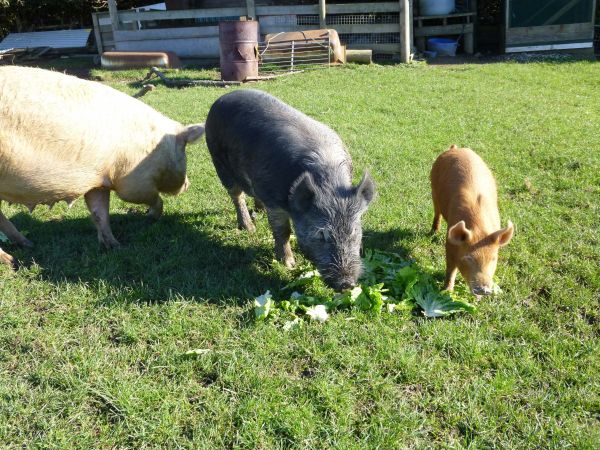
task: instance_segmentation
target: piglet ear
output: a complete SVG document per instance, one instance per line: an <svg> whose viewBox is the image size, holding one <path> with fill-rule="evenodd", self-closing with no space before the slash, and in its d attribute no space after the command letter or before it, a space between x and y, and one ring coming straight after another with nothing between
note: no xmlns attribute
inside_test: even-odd
<svg viewBox="0 0 600 450"><path fill-rule="evenodd" d="M509 220L506 227L494 233L493 237L500 247L502 247L508 244L512 238L514 234L514 227L513 223Z"/></svg>
<svg viewBox="0 0 600 450"><path fill-rule="evenodd" d="M201 124L196 124L187 126L179 133L177 137L187 144L189 143L193 143L200 139L204 133L205 127L203 123L199 123Z"/></svg>
<svg viewBox="0 0 600 450"><path fill-rule="evenodd" d="M471 239L472 235L471 231L466 228L465 221L460 221L448 229L448 242L454 245L460 245L464 243L468 243Z"/></svg>
<svg viewBox="0 0 600 450"><path fill-rule="evenodd" d="M299 212L307 212L313 204L316 194L316 187L312 178L309 172L305 172L296 179L291 188L289 198L290 208Z"/></svg>
<svg viewBox="0 0 600 450"><path fill-rule="evenodd" d="M366 171L356 189L357 196L362 202L362 209L365 210L369 204L373 199L375 194L375 185L369 173Z"/></svg>

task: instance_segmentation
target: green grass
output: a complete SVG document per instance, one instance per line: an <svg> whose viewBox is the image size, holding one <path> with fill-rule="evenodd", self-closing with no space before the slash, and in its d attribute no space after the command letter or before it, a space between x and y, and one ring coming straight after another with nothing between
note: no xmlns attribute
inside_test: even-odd
<svg viewBox="0 0 600 450"><path fill-rule="evenodd" d="M598 448L600 444L599 308L600 288L600 65L588 62L520 64L509 63L455 66L351 66L290 76L252 86L269 92L337 130L353 156L356 180L368 168L378 185L378 197L364 218L364 247L399 252L436 268L441 279L444 268L443 238L427 236L433 216L427 174L436 155L453 143L473 148L486 160L497 177L502 220L512 219L516 226L516 237L501 253L497 277L505 293L478 301L478 313L437 320L388 314L336 313L325 325L312 324L287 332L268 324L254 324L251 299L269 289L276 291L292 279L290 274L273 263L272 243L265 215L258 214L256 235L236 231L234 209L215 175L204 141L189 148L190 191L165 201L165 216L154 225L147 221L141 208L112 199L112 228L125 247L112 253L101 250L82 200L70 210L60 204L50 211L40 207L30 215L22 206L3 207L6 214L37 246L30 251L2 245L25 264L17 273L0 267L0 446L40 448L432 448ZM213 88L169 89L161 85L142 100L185 124L203 121L213 101L228 90ZM122 74L99 72L110 84L131 94L146 70ZM211 352L191 358L182 354L197 347Z"/></svg>

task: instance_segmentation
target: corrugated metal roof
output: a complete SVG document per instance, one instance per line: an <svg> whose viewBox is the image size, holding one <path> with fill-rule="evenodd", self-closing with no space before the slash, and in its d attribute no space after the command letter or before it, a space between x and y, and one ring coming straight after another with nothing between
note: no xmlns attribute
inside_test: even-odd
<svg viewBox="0 0 600 450"><path fill-rule="evenodd" d="M63 48L81 48L86 46L91 30L92 29L77 29L75 30L66 30L20 33L10 33L0 44L0 50L12 48L24 48L49 47L58 49Z"/></svg>

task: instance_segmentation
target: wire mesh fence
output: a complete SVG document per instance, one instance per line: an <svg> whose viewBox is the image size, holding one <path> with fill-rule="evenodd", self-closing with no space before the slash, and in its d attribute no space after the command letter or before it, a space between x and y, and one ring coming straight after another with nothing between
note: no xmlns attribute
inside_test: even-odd
<svg viewBox="0 0 600 450"><path fill-rule="evenodd" d="M329 37L317 39L289 40L276 40L277 34L271 40L259 43L259 73L266 74L274 74L317 69L330 67L332 59L332 52Z"/></svg>
<svg viewBox="0 0 600 450"><path fill-rule="evenodd" d="M355 13L353 14L330 14L326 16L326 25L344 25L367 24L388 24L399 23L399 13ZM319 15L297 15L297 25L319 25Z"/></svg>

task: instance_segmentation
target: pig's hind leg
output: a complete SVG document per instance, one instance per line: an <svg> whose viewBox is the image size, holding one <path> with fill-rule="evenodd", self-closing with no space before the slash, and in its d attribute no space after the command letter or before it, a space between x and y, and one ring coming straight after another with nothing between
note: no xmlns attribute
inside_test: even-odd
<svg viewBox="0 0 600 450"><path fill-rule="evenodd" d="M267 209L268 220L272 231L275 242L275 253L278 260L284 263L286 267L291 268L295 265L295 260L290 245L289 240L291 233L290 217L287 212L281 210Z"/></svg>
<svg viewBox="0 0 600 450"><path fill-rule="evenodd" d="M91 214L92 219L97 229L99 241L108 249L112 249L120 247L119 243L115 238L110 227L109 218L109 211L110 191L107 189L93 189L85 194L85 198L86 204Z"/></svg>
<svg viewBox="0 0 600 450"><path fill-rule="evenodd" d="M434 217L431 230L431 234L435 234L440 228L441 223L442 215L439 208L438 207L435 200L435 195L434 197Z"/></svg>
<svg viewBox="0 0 600 450"><path fill-rule="evenodd" d="M255 232L255 227L250 216L246 203L245 199L245 195L243 191L238 187L236 186L227 190L233 202L236 209L237 219L239 229L244 229L250 232Z"/></svg>

